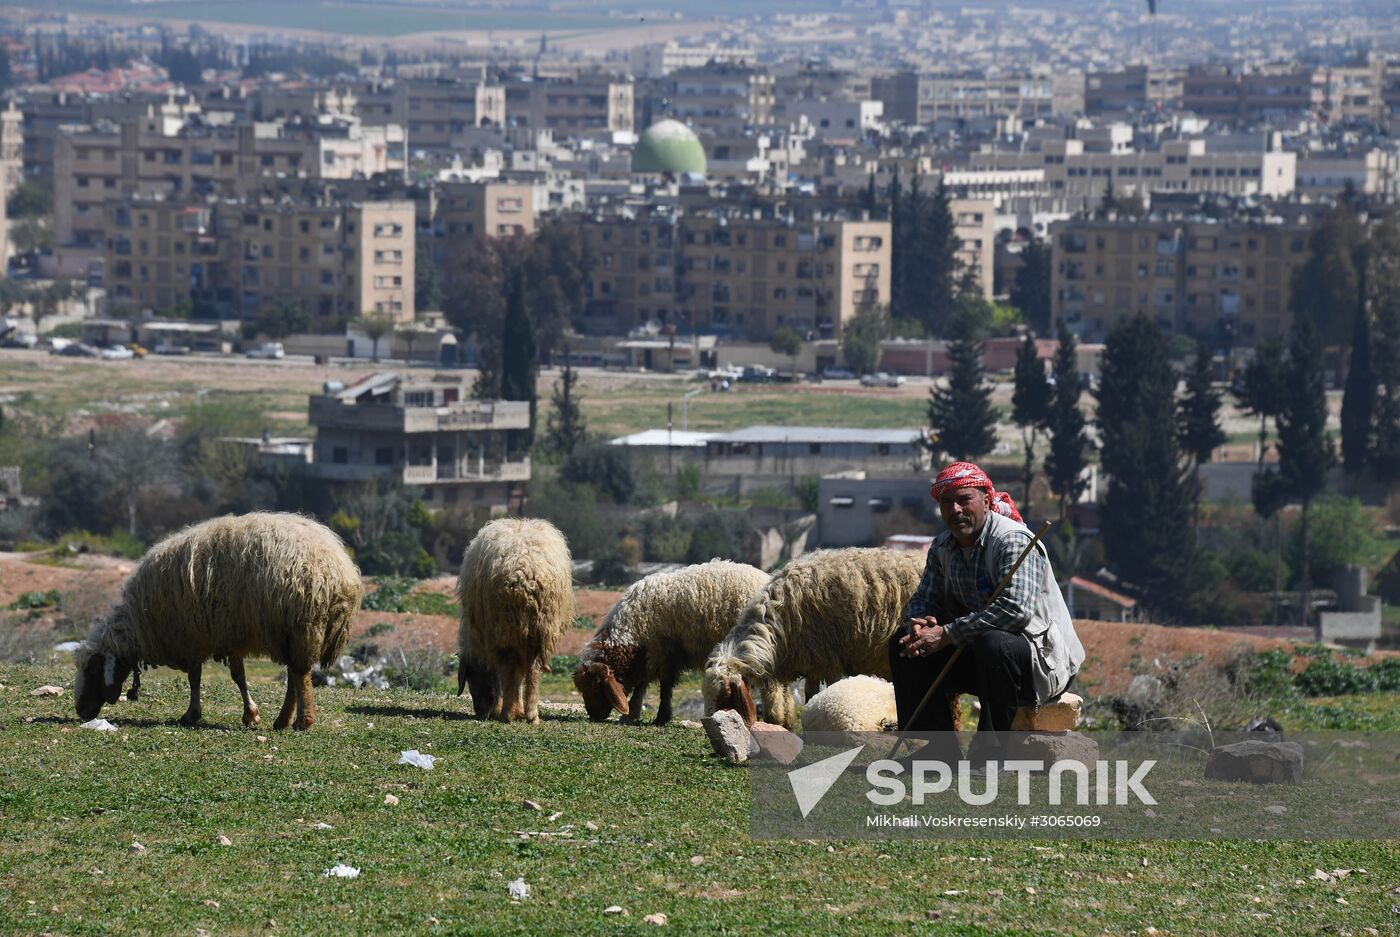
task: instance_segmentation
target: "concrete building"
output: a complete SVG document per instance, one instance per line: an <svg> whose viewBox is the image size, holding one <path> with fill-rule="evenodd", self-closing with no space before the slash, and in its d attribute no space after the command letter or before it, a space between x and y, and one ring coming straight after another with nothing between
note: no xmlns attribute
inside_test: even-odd
<svg viewBox="0 0 1400 937"><path fill-rule="evenodd" d="M669 104L670 114L703 135L732 135L753 127L762 127L773 123L774 78L764 69L724 64L673 71L658 88ZM651 117L664 116L653 102Z"/></svg>
<svg viewBox="0 0 1400 937"><path fill-rule="evenodd" d="M1387 148L1375 147L1353 155L1344 155L1325 153L1303 153L1298 155L1297 170L1297 192L1312 199L1334 198L1342 193L1349 183L1359 193L1376 197L1391 204L1400 199L1400 148Z"/></svg>
<svg viewBox="0 0 1400 937"><path fill-rule="evenodd" d="M1290 65L1243 72L1223 66L1196 66L1189 69L1182 80L1182 108L1197 115L1226 123L1256 122L1305 113L1324 114L1327 103L1327 81L1324 73L1308 66Z"/></svg>
<svg viewBox="0 0 1400 937"><path fill-rule="evenodd" d="M906 72L872 79L872 96L883 102L886 119L910 124L933 125L942 122L957 124L968 122L995 123L999 118L1016 117L1026 120L1049 117L1056 113L1056 81L1049 75L1012 75L993 77L977 74L922 74Z"/></svg>
<svg viewBox="0 0 1400 937"><path fill-rule="evenodd" d="M1154 68L1144 65L1136 65L1112 72L1088 72L1084 79L1084 114L1096 117L1118 117L1178 110L1182 102L1182 72Z"/></svg>
<svg viewBox="0 0 1400 937"><path fill-rule="evenodd" d="M597 74L566 78L534 78L519 76L508 79L504 88L507 121L510 125L552 131L557 138L609 138L615 133L631 133L634 129L634 90L632 79Z"/></svg>
<svg viewBox="0 0 1400 937"><path fill-rule="evenodd" d="M166 309L187 301L203 315L224 318L254 318L272 302L300 303L320 326L374 311L404 322L414 318L414 205L410 202L356 202L309 204L269 199L240 199L203 203L134 197L104 205L99 230L109 308Z"/></svg>
<svg viewBox="0 0 1400 937"><path fill-rule="evenodd" d="M366 124L403 126L406 130L411 148L432 154L449 155L459 150L457 142L471 128L502 127L507 122L505 86L482 79L442 79L410 79L388 83L368 84L358 91L355 111Z"/></svg>
<svg viewBox="0 0 1400 937"><path fill-rule="evenodd" d="M720 46L713 43L691 46L684 46L673 41L664 43L651 43L635 47L629 52L629 65L631 73L640 78L660 78L682 69L702 68L712 63L739 65L756 61L756 52L752 47L730 46Z"/></svg>
<svg viewBox="0 0 1400 937"><path fill-rule="evenodd" d="M21 181L23 170L23 112L11 100L0 113L0 192L9 193Z"/></svg>
<svg viewBox="0 0 1400 937"><path fill-rule="evenodd" d="M519 510L530 474L530 461L517 436L530 425L528 403L472 400L470 386L461 376L439 374L428 380L412 379L393 372L377 372L345 388L330 382L324 393L309 398L309 420L317 433L310 473L331 483L354 483L385 476L401 482L433 509L458 505L490 508L493 514Z"/></svg>
<svg viewBox="0 0 1400 937"><path fill-rule="evenodd" d="M1099 220L1075 219L1052 225L1052 314L1057 319L1063 317L1084 340L1101 341L1116 322L1143 312L1169 334L1183 334L1225 344L1251 346L1265 338L1286 336L1291 324L1289 303L1292 274L1307 258L1310 224L1196 220Z"/></svg>
<svg viewBox="0 0 1400 937"><path fill-rule="evenodd" d="M880 130L883 125L883 102L871 100L810 100L790 103L787 107L788 114L806 119L814 138L821 141L834 140L856 141L862 139L866 133Z"/></svg>
<svg viewBox="0 0 1400 937"><path fill-rule="evenodd" d="M702 470L707 480L722 478L739 479L740 493L805 477L854 472L869 477L899 477L928 468L928 453L917 444L922 435L919 429L894 429L882 430L789 426L752 426L737 431L712 435L706 441ZM922 495L927 500L927 480Z"/></svg>

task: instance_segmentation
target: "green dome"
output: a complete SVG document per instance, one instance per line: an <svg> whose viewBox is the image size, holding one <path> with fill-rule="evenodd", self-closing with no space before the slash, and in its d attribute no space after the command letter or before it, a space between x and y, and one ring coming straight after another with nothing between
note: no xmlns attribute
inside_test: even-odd
<svg viewBox="0 0 1400 937"><path fill-rule="evenodd" d="M654 124L642 133L633 151L630 170L634 173L668 173L677 176L688 173L704 175L707 168L707 159L702 145L692 130L675 119L665 119Z"/></svg>

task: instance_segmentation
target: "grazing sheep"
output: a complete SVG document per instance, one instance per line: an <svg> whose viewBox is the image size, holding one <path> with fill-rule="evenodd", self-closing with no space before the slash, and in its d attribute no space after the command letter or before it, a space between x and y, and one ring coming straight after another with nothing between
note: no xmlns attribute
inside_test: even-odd
<svg viewBox="0 0 1400 937"><path fill-rule="evenodd" d="M484 525L464 552L457 588L460 607L458 696L470 681L475 714L507 722L523 717L527 722L538 723L538 687L540 675L574 616L571 557L564 537L553 525L541 519L503 518ZM524 681L524 706L519 702Z"/></svg>
<svg viewBox="0 0 1400 937"><path fill-rule="evenodd" d="M200 677L204 660L226 661L244 702L243 725L258 725L261 714L248 693L243 661L247 656L266 656L288 667L286 696L273 728L286 728L296 710L295 729L309 729L316 717L310 672L317 662L326 668L343 652L364 591L360 574L340 539L324 525L296 514L255 513L213 519L175 533L150 549L123 588L120 602L94 626L76 655L75 695L78 715L86 721L96 717L104 702L116 703L127 675L138 671L128 699L136 699L140 666L164 665L185 671L190 681L190 703L180 722L191 727L200 721Z"/></svg>
<svg viewBox="0 0 1400 937"><path fill-rule="evenodd" d="M590 718L597 722L606 719L615 707L627 722L638 720L648 683L659 679L661 699L655 722L662 726L672 718L672 690L681 672L701 667L708 653L731 628L751 597L769 581L769 575L752 566L718 559L677 571L653 574L632 585L606 616L598 630L582 648L574 679Z"/></svg>
<svg viewBox="0 0 1400 937"><path fill-rule="evenodd" d="M804 732L882 732L897 729L898 719L893 685L884 679L866 675L858 675L839 680L806 701L803 707L801 717Z"/></svg>
<svg viewBox="0 0 1400 937"><path fill-rule="evenodd" d="M729 634L714 649L706 665L703 687L707 715L726 707L738 711L750 725L758 719L748 681L761 680L766 720L794 729L796 713L786 684L805 676L808 697L815 695L818 682L833 682L853 673L889 677L888 641L900 623L900 615L922 576L926 558L922 553L874 548L849 548L811 552L788 564L755 596Z"/></svg>

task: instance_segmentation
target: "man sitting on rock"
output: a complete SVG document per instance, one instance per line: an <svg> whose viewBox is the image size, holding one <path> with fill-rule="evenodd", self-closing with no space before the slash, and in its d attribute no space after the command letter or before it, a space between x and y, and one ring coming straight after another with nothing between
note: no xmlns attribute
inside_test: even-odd
<svg viewBox="0 0 1400 937"><path fill-rule="evenodd" d="M997 492L986 473L971 462L954 462L939 473L931 489L947 529L932 541L924 574L903 615L906 627L898 630L888 646L900 728L906 731L952 733L952 703L960 693L974 694L981 700L979 730L969 754L977 753L977 760L997 760L1019 706L1038 708L1063 694L1084 660L1084 652L1054 578L1044 546L1038 543L994 601L991 596L1033 538L1006 492ZM961 757L954 735L941 736L922 757L953 762ZM964 649L915 724L909 724L915 710L958 646Z"/></svg>

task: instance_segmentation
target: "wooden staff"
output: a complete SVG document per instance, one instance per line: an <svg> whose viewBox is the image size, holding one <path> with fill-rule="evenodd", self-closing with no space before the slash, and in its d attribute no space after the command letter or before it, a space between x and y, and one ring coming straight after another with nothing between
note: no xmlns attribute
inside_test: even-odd
<svg viewBox="0 0 1400 937"><path fill-rule="evenodd" d="M1051 527L1053 522L1047 520L1033 537L1011 568L997 585L987 603L989 607L1009 585L1020 566ZM912 725L930 701L941 684L964 649L966 645L958 645L906 723ZM892 759L903 743L909 730L906 728L900 732L894 745L886 757Z"/></svg>

